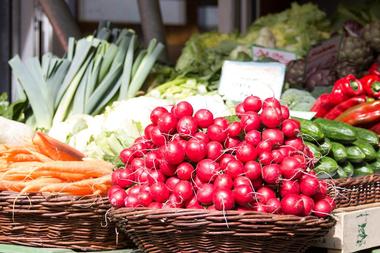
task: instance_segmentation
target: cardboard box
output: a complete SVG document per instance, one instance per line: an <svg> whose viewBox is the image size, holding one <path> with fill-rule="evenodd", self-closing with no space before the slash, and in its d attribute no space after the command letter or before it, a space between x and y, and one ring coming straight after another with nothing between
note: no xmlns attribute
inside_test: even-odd
<svg viewBox="0 0 380 253"><path fill-rule="evenodd" d="M380 246L380 206L378 205L374 207L367 207L360 210L340 212L333 214L337 220L337 223L325 237L314 246L332 249L338 249L341 253L353 252Z"/></svg>

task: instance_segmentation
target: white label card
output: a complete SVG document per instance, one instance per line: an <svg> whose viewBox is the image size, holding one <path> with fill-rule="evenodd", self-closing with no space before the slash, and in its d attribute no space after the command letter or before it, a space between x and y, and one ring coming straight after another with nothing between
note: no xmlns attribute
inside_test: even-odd
<svg viewBox="0 0 380 253"><path fill-rule="evenodd" d="M223 65L221 78L218 91L220 95L224 96L225 99L235 102L240 102L244 100L244 98L250 95L254 95L260 97L261 99L265 99L269 97L275 97L276 99L280 99L281 93L283 87L285 74L285 64L274 62L249 62L225 61Z"/></svg>

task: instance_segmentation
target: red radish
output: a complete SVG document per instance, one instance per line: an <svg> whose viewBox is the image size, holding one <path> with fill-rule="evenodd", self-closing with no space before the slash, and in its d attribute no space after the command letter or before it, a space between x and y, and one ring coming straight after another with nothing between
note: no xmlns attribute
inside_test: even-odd
<svg viewBox="0 0 380 253"><path fill-rule="evenodd" d="M319 190L319 182L317 178L313 176L305 176L307 177L302 177L302 179L300 181L300 189L301 193L310 197L316 194Z"/></svg>
<svg viewBox="0 0 380 253"><path fill-rule="evenodd" d="M112 185L108 191L107 194L107 195L109 199L111 195L112 196L113 193L117 191L122 190L124 191L125 190L120 187L121 186L116 185Z"/></svg>
<svg viewBox="0 0 380 253"><path fill-rule="evenodd" d="M180 198L173 194L171 194L168 199L163 206L163 208L181 208L183 206L185 202L181 199Z"/></svg>
<svg viewBox="0 0 380 253"><path fill-rule="evenodd" d="M142 187L140 186L142 185L135 185L130 188L128 188L126 192L129 194L127 195L137 195L139 194Z"/></svg>
<svg viewBox="0 0 380 253"><path fill-rule="evenodd" d="M207 209L208 210L216 210L215 205L210 205L212 206L208 206Z"/></svg>
<svg viewBox="0 0 380 253"><path fill-rule="evenodd" d="M235 202L242 206L246 206L253 201L253 191L250 185L240 185L236 187L235 187L233 191Z"/></svg>
<svg viewBox="0 0 380 253"><path fill-rule="evenodd" d="M210 159L204 159L199 162L196 167L196 174L197 176L202 182L207 183L212 182L215 178L215 177L218 173L220 169L219 164Z"/></svg>
<svg viewBox="0 0 380 253"><path fill-rule="evenodd" d="M195 132L194 139L195 139L199 141L204 141L202 142L207 143L209 142L209 138L208 138L207 134L206 134L202 132L197 132L196 134Z"/></svg>
<svg viewBox="0 0 380 253"><path fill-rule="evenodd" d="M199 189L204 183L197 177L195 177L194 182L193 180L194 189L199 190Z"/></svg>
<svg viewBox="0 0 380 253"><path fill-rule="evenodd" d="M254 161L248 161L244 166L244 172L245 176L249 178L252 181L260 178L261 176L261 166L258 162Z"/></svg>
<svg viewBox="0 0 380 253"><path fill-rule="evenodd" d="M141 185L140 187L140 191L138 192L144 192L142 191L150 192L150 186L148 185Z"/></svg>
<svg viewBox="0 0 380 253"><path fill-rule="evenodd" d="M273 161L272 159L273 163L275 163L280 164L283 160L285 156L277 149L276 150L272 150L272 153L271 154L273 158Z"/></svg>
<svg viewBox="0 0 380 253"><path fill-rule="evenodd" d="M206 144L202 141L199 141L195 139L191 139L191 140L187 142L186 149L186 155L191 161L196 162L197 162L205 158L207 154Z"/></svg>
<svg viewBox="0 0 380 253"><path fill-rule="evenodd" d="M254 189L258 189L262 187L263 183L262 179L261 177L257 179L252 181L252 184Z"/></svg>
<svg viewBox="0 0 380 253"><path fill-rule="evenodd" d="M258 112L260 111L262 106L262 102L260 98L256 96L251 96L253 95L246 97L243 102L243 107L245 111L251 111Z"/></svg>
<svg viewBox="0 0 380 253"><path fill-rule="evenodd" d="M214 123L212 124L222 127L223 130L226 130L228 127L228 120L223 117L219 117L214 119Z"/></svg>
<svg viewBox="0 0 380 253"><path fill-rule="evenodd" d="M281 113L281 105L280 103L276 98L272 97L270 98L268 98L264 100L262 108L264 109L269 108L274 108L280 111Z"/></svg>
<svg viewBox="0 0 380 253"><path fill-rule="evenodd" d="M158 152L156 151L152 151L148 153L147 153L145 157L145 163L146 167L151 169L154 168L158 168L160 160L160 156Z"/></svg>
<svg viewBox="0 0 380 253"><path fill-rule="evenodd" d="M281 122L281 116L279 112L275 108L269 107L265 107L267 108L264 108L260 116L260 119L262 123L265 127L271 128L275 128L279 126Z"/></svg>
<svg viewBox="0 0 380 253"><path fill-rule="evenodd" d="M157 125L158 119L158 118L162 116L163 114L169 112L163 107L157 107L151 112L150 117L151 120L154 125Z"/></svg>
<svg viewBox="0 0 380 253"><path fill-rule="evenodd" d="M332 211L333 210L332 207L328 201L324 199L322 199L315 202L315 203L313 212L315 216L322 218L328 216Z"/></svg>
<svg viewBox="0 0 380 253"><path fill-rule="evenodd" d="M200 205L196 196L195 196L189 201L187 201L189 202L185 204L185 207L188 209L203 209L203 206Z"/></svg>
<svg viewBox="0 0 380 253"><path fill-rule="evenodd" d="M301 198L303 202L304 208L304 212L300 215L305 216L309 216L314 208L314 203L313 199L308 196L304 195L301 195Z"/></svg>
<svg viewBox="0 0 380 253"><path fill-rule="evenodd" d="M269 152L271 152L273 148L274 144L269 140L265 140L267 141L261 141L256 147L256 149L259 154L266 151Z"/></svg>
<svg viewBox="0 0 380 253"><path fill-rule="evenodd" d="M220 166L223 171L227 166L227 165L230 161L235 159L235 157L233 155L229 154L225 154L221 156L220 161Z"/></svg>
<svg viewBox="0 0 380 253"><path fill-rule="evenodd" d="M145 138L149 139L150 141L151 137L151 130L153 129L154 125L155 124L149 124L144 130L144 134Z"/></svg>
<svg viewBox="0 0 380 253"><path fill-rule="evenodd" d="M274 191L270 188L266 186L262 186L261 188L257 190L257 194L256 195L259 202L263 204L266 204L269 199L276 198L276 195Z"/></svg>
<svg viewBox="0 0 380 253"><path fill-rule="evenodd" d="M208 143L207 143L206 147L207 153L207 158L214 160L216 160L220 158L222 156L223 148L222 144L216 141L212 141Z"/></svg>
<svg viewBox="0 0 380 253"><path fill-rule="evenodd" d="M198 128L196 120L192 117L190 116L184 116L178 120L177 127L177 132L182 135L186 136L190 136L194 135L197 132Z"/></svg>
<svg viewBox="0 0 380 253"><path fill-rule="evenodd" d="M153 202L149 204L148 207L152 209L161 209L163 205L162 204L162 203L157 202Z"/></svg>
<svg viewBox="0 0 380 253"><path fill-rule="evenodd" d="M319 189L316 195L315 196L316 199L322 199L326 197L328 189L327 184L325 181L319 181Z"/></svg>
<svg viewBox="0 0 380 253"><path fill-rule="evenodd" d="M280 167L280 171L282 176L287 179L295 179L299 178L302 174L301 172L302 170L302 166L300 163L296 158L292 157L285 157L282 162Z"/></svg>
<svg viewBox="0 0 380 253"><path fill-rule="evenodd" d="M210 140L215 141L217 141L221 143L226 139L227 135L226 131L220 126L215 124L211 125L210 125L207 130L207 134Z"/></svg>
<svg viewBox="0 0 380 253"><path fill-rule="evenodd" d="M125 205L124 201L127 196L127 193L123 190L119 190L114 192L109 195L109 200L112 206L116 207L117 208L123 207Z"/></svg>
<svg viewBox="0 0 380 253"><path fill-rule="evenodd" d="M180 199L184 201L186 201L192 198L193 196L192 186L190 182L185 180L183 180L176 184L176 185L173 191L173 194Z"/></svg>
<svg viewBox="0 0 380 253"><path fill-rule="evenodd" d="M255 148L252 144L245 142L241 144L240 144L236 152L236 155L237 159L243 162L247 162L253 160L255 160L257 156L257 152Z"/></svg>
<svg viewBox="0 0 380 253"><path fill-rule="evenodd" d="M302 198L301 199L300 195L294 194L289 194L282 198L281 203L281 207L284 214L298 215L298 216L303 214L305 210L304 211L304 206Z"/></svg>
<svg viewBox="0 0 380 253"><path fill-rule="evenodd" d="M172 133L176 130L177 124L177 120L175 116L171 113L165 113L159 117L157 123L158 129L163 133L168 134Z"/></svg>
<svg viewBox="0 0 380 253"><path fill-rule="evenodd" d="M132 208L140 206L139 200L137 195L129 195L124 199L124 203L125 207L134 207Z"/></svg>
<svg viewBox="0 0 380 253"><path fill-rule="evenodd" d="M280 187L280 193L281 197L283 197L290 194L299 194L300 192L300 187L298 182L297 181L287 180L283 180Z"/></svg>
<svg viewBox="0 0 380 253"><path fill-rule="evenodd" d="M213 116L213 115L209 110L205 109L200 109L195 113L194 117L199 127L204 128L206 128L213 124L214 121Z"/></svg>
<svg viewBox="0 0 380 253"><path fill-rule="evenodd" d="M214 185L215 189L229 189L229 190L233 188L234 183L230 175L226 174L221 174L217 176L214 182Z"/></svg>
<svg viewBox="0 0 380 253"><path fill-rule="evenodd" d="M151 185L150 188L151 195L154 201L161 203L164 203L169 197L170 193L166 185L162 182L158 182Z"/></svg>
<svg viewBox="0 0 380 253"><path fill-rule="evenodd" d="M265 151L263 152L259 155L259 159L258 159L261 165L268 165L272 163L274 159L271 152Z"/></svg>
<svg viewBox="0 0 380 253"><path fill-rule="evenodd" d="M290 156L291 152L292 154L292 149L288 147L281 147L277 150L283 155L284 158Z"/></svg>
<svg viewBox="0 0 380 253"><path fill-rule="evenodd" d="M134 183L135 179L135 175L132 169L117 169L119 170L115 170L112 174L112 183L121 187L122 188L126 188L130 186Z"/></svg>
<svg viewBox="0 0 380 253"><path fill-rule="evenodd" d="M241 133L242 127L240 122L234 122L230 124L229 124L227 128L228 134L231 137L235 137L239 135Z"/></svg>
<svg viewBox="0 0 380 253"><path fill-rule="evenodd" d="M146 145L143 143L137 143L130 147L130 149L132 149L134 151L133 154L134 157L143 157L146 152L147 154L147 145Z"/></svg>
<svg viewBox="0 0 380 253"><path fill-rule="evenodd" d="M162 172L159 170L151 170L147 172L149 173L149 178L149 180L148 178L150 184L157 182L165 182L166 179Z"/></svg>
<svg viewBox="0 0 380 253"><path fill-rule="evenodd" d="M287 119L282 122L282 126L281 130L284 134L285 136L289 138L296 137L296 136L300 131L300 123L297 121L293 119Z"/></svg>
<svg viewBox="0 0 380 253"><path fill-rule="evenodd" d="M180 144L185 151L188 141L181 139L177 139L179 140L174 141Z"/></svg>
<svg viewBox="0 0 380 253"><path fill-rule="evenodd" d="M177 168L176 173L179 179L184 180L190 180L192 177L193 171L194 173L194 168L191 164L187 162L182 162L184 163L179 164Z"/></svg>
<svg viewBox="0 0 380 253"><path fill-rule="evenodd" d="M240 145L241 141L239 139L235 137L236 138L232 137L227 137L226 141L225 142L225 146L227 149L231 149L235 148Z"/></svg>
<svg viewBox="0 0 380 253"><path fill-rule="evenodd" d="M223 189L216 189L214 192L213 197L213 201L216 210L230 210L234 208L235 203L232 191L231 190Z"/></svg>
<svg viewBox="0 0 380 253"><path fill-rule="evenodd" d="M200 203L204 205L208 205L212 204L213 198L214 186L211 184L206 184L208 183L204 184L199 188L199 189L197 193L197 198Z"/></svg>
<svg viewBox="0 0 380 253"><path fill-rule="evenodd" d="M264 213L266 213L266 206L264 204L260 203L255 203L254 207L253 205L253 210L257 212Z"/></svg>
<svg viewBox="0 0 380 253"><path fill-rule="evenodd" d="M145 163L144 159L140 158L134 158L131 163L130 166L133 170L137 170L138 169L143 168L145 167Z"/></svg>
<svg viewBox="0 0 380 253"><path fill-rule="evenodd" d="M246 142L251 144L255 146L257 146L261 141L261 132L260 132L256 130L252 130L248 132L247 132L245 136L245 140Z"/></svg>
<svg viewBox="0 0 380 253"><path fill-rule="evenodd" d="M152 201L152 197L150 193L151 192L143 191L141 192L137 195L138 197L138 201L141 205L145 207L149 206Z"/></svg>
<svg viewBox="0 0 380 253"><path fill-rule="evenodd" d="M267 213L280 213L281 209L281 201L276 198L272 198L268 200L265 206L265 209Z"/></svg>
<svg viewBox="0 0 380 253"><path fill-rule="evenodd" d="M182 101L178 103L173 107L173 112L175 116L179 119L184 117L187 116L192 116L193 112L193 108L191 104L185 101Z"/></svg>
<svg viewBox="0 0 380 253"><path fill-rule="evenodd" d="M280 166L276 164L272 164L270 165L264 166L262 169L262 177L265 182L269 184L275 184L279 182L280 176Z"/></svg>
<svg viewBox="0 0 380 253"><path fill-rule="evenodd" d="M173 191L175 186L177 186L175 185L181 181L179 178L175 177L171 177L167 179L165 183L167 187L170 191Z"/></svg>
<svg viewBox="0 0 380 253"><path fill-rule="evenodd" d="M235 108L235 111L236 115L240 117L240 116L244 115L245 112L243 103L239 103Z"/></svg>
<svg viewBox="0 0 380 253"><path fill-rule="evenodd" d="M161 160L159 167L159 168L162 173L163 174L168 177L174 176L176 169L175 165L170 164L166 161L165 160Z"/></svg>
<svg viewBox="0 0 380 253"><path fill-rule="evenodd" d="M331 197L327 195L324 199L330 204L333 209L337 208L336 207L336 204L334 200L334 199L331 198Z"/></svg>
<svg viewBox="0 0 380 253"><path fill-rule="evenodd" d="M260 116L255 112L251 112L250 114L242 116L241 122L243 130L246 132L248 132L254 130L258 130L260 127L261 123Z"/></svg>
<svg viewBox="0 0 380 253"><path fill-rule="evenodd" d="M185 156L185 151L181 145L177 142L169 142L169 143L165 145L163 156L164 159L170 164L171 164L175 165L180 163L184 160Z"/></svg>
<svg viewBox="0 0 380 253"><path fill-rule="evenodd" d="M262 133L262 140L271 140L274 145L282 145L284 142L284 133L277 129L265 129Z"/></svg>
<svg viewBox="0 0 380 253"><path fill-rule="evenodd" d="M225 171L226 174L230 175L232 179L234 179L239 176L243 174L244 172L244 166L239 160L233 159L235 160L231 160L227 165Z"/></svg>
<svg viewBox="0 0 380 253"><path fill-rule="evenodd" d="M134 151L132 149L128 148L127 148L121 151L119 156L121 161L125 164L128 164L134 157Z"/></svg>
<svg viewBox="0 0 380 253"><path fill-rule="evenodd" d="M251 186L252 184L250 180L248 180L250 179L244 176L239 176L235 178L234 181L234 188L238 187L240 185L246 185Z"/></svg>
<svg viewBox="0 0 380 253"><path fill-rule="evenodd" d="M151 131L151 139L153 143L157 146L161 146L165 144L166 143L166 139L164 134L160 131L158 127L153 127Z"/></svg>
<svg viewBox="0 0 380 253"><path fill-rule="evenodd" d="M300 138L291 138L293 139L289 139L285 141L285 145L288 147L289 147L293 150L299 151L297 150L303 150L304 148L304 144L302 139Z"/></svg>
<svg viewBox="0 0 380 253"><path fill-rule="evenodd" d="M135 181L139 184L150 184L153 180L150 175L151 172L146 168L141 168L135 171Z"/></svg>
<svg viewBox="0 0 380 253"><path fill-rule="evenodd" d="M282 119L288 119L290 115L289 110L287 106L281 105L281 111Z"/></svg>

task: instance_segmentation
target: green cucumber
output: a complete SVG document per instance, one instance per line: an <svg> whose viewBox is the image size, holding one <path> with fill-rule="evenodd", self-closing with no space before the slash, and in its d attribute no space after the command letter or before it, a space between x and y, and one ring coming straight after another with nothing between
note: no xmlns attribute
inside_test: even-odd
<svg viewBox="0 0 380 253"><path fill-rule="evenodd" d="M352 127L344 123L336 121L319 118L313 121L318 124L326 137L333 140L340 142L352 142L356 140L356 135L354 131L353 132Z"/></svg>
<svg viewBox="0 0 380 253"><path fill-rule="evenodd" d="M340 163L344 162L347 158L347 153L345 147L341 144L336 142L332 142L332 154L334 159L339 163Z"/></svg>
<svg viewBox="0 0 380 253"><path fill-rule="evenodd" d="M370 164L366 163L365 163L361 165L360 166L355 168L354 171L354 176L365 176L374 174L374 170L372 166Z"/></svg>
<svg viewBox="0 0 380 253"><path fill-rule="evenodd" d="M379 139L377 135L374 132L367 129L360 128L356 127L353 127L353 129L357 136L357 138L365 141L370 144L374 146L378 146L379 144Z"/></svg>
<svg viewBox="0 0 380 253"><path fill-rule="evenodd" d="M324 134L321 128L316 124L312 121L303 119L295 118L300 122L301 128L302 137L305 141L316 142L320 141L324 138Z"/></svg>
<svg viewBox="0 0 380 253"><path fill-rule="evenodd" d="M353 165L349 162L346 162L345 165L342 166L342 168L347 175L347 177L352 177L353 173L354 173L354 169Z"/></svg>
<svg viewBox="0 0 380 253"><path fill-rule="evenodd" d="M368 161L372 161L376 159L377 158L377 154L374 148L371 144L366 141L359 139L352 143L355 145L361 149L361 150L365 155L365 160Z"/></svg>
<svg viewBox="0 0 380 253"><path fill-rule="evenodd" d="M336 178L345 178L349 177L347 173L340 167L337 169L337 173Z"/></svg>
<svg viewBox="0 0 380 253"><path fill-rule="evenodd" d="M319 149L315 144L308 142L304 142L305 145L310 149L314 156L314 158L319 159L320 159L322 155L320 150Z"/></svg>
<svg viewBox="0 0 380 253"><path fill-rule="evenodd" d="M329 157L322 157L320 160L318 165L314 169L317 174L319 174L319 177L323 178L330 177L334 176L339 166L335 160Z"/></svg>
<svg viewBox="0 0 380 253"><path fill-rule="evenodd" d="M346 148L347 156L347 158L350 162L359 163L365 160L365 155L361 149L359 147L355 146L350 146Z"/></svg>
<svg viewBox="0 0 380 253"><path fill-rule="evenodd" d="M373 162L369 164L373 167L373 168L375 172L380 173L380 159L378 159Z"/></svg>
<svg viewBox="0 0 380 253"><path fill-rule="evenodd" d="M322 154L325 155L329 154L332 149L332 142L327 138L325 138L323 143L322 144L321 143L319 147L320 149Z"/></svg>

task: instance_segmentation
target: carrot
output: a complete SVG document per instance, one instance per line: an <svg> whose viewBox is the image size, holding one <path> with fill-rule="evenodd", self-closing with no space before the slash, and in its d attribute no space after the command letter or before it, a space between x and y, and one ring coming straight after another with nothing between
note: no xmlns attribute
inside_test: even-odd
<svg viewBox="0 0 380 253"><path fill-rule="evenodd" d="M24 188L25 188L28 182L24 181L16 181L0 180L0 191L10 191L19 192Z"/></svg>
<svg viewBox="0 0 380 253"><path fill-rule="evenodd" d="M59 183L63 182L59 179L47 177L43 177L41 178L40 178L27 182L27 185L19 192L22 193L27 193L36 192L40 192L41 189L47 185Z"/></svg>
<svg viewBox="0 0 380 253"><path fill-rule="evenodd" d="M39 158L32 154L26 154L21 153L17 154L13 154L7 157L6 160L9 162L19 162L36 161L40 161L40 159Z"/></svg>
<svg viewBox="0 0 380 253"><path fill-rule="evenodd" d="M99 160L89 160L83 161L78 162L74 161L66 161L64 162L56 161L44 163L42 165L40 168L44 170L60 172L75 173L79 173L88 175L88 177L97 177L106 175L112 173L113 165L107 162Z"/></svg>
<svg viewBox="0 0 380 253"><path fill-rule="evenodd" d="M63 161L79 161L84 158L84 154L75 149L70 146L55 139L50 137L42 132L36 132L33 138L33 143L38 151L48 157L54 160Z"/></svg>

